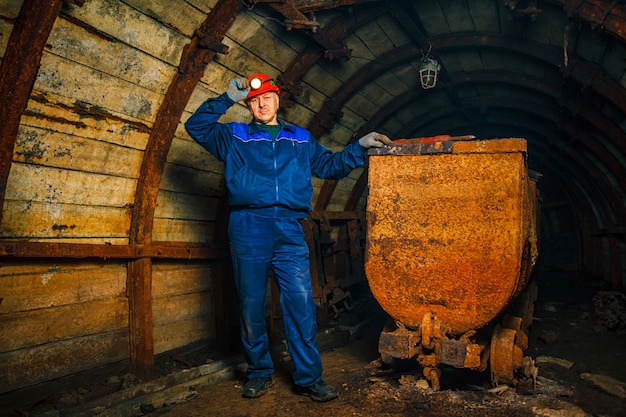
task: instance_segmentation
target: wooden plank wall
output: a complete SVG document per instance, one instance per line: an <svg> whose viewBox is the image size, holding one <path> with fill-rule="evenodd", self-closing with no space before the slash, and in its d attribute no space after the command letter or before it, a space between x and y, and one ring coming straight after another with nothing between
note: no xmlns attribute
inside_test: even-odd
<svg viewBox="0 0 626 417"><path fill-rule="evenodd" d="M137 1L93 0L80 6L65 4L46 45L29 103L21 122L8 182L0 232L0 239L87 244L128 245L131 213L146 143L163 97L177 67L182 50L216 1ZM0 262L0 394L129 358L129 313L126 260L55 260L9 259ZM189 140L181 127L178 137L174 141L162 181L154 224L154 241L213 244L216 213L222 186L221 165ZM217 344L213 301L214 262L159 261L152 266L154 354L198 343ZM21 0L0 3L0 56L4 55L12 25L21 8Z"/></svg>
<svg viewBox="0 0 626 417"><path fill-rule="evenodd" d="M65 263L49 262L11 263L3 262L0 269L2 300L0 307L0 393L27 386L128 358L128 306L125 294L126 270L124 265L112 263Z"/></svg>
<svg viewBox="0 0 626 417"><path fill-rule="evenodd" d="M208 346L216 345L215 312L211 301L213 297L213 278L215 274L215 265L197 264L180 262L160 262L153 264L152 288L154 321L153 326L155 355L200 342L204 343Z"/></svg>

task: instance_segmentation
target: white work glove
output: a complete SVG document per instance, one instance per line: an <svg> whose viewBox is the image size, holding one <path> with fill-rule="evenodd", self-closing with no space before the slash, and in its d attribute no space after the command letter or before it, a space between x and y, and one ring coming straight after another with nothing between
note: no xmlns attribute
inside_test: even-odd
<svg viewBox="0 0 626 417"><path fill-rule="evenodd" d="M366 149L374 147L379 148L384 146L388 146L392 145L392 141L385 135L380 133L375 132L371 132L359 139L359 144Z"/></svg>
<svg viewBox="0 0 626 417"><path fill-rule="evenodd" d="M231 80L227 92L228 97L234 102L238 102L246 98L250 90L249 82L247 78L240 77Z"/></svg>

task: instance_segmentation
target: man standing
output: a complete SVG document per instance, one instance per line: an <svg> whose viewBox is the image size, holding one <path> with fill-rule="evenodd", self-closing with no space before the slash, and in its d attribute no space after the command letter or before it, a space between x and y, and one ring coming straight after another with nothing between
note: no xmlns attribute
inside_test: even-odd
<svg viewBox="0 0 626 417"><path fill-rule="evenodd" d="M313 190L311 176L326 179L341 179L365 162L367 148L392 144L387 136L373 132L346 147L342 152L334 153L322 145L306 129L285 123L277 117L280 89L267 74L254 74L246 78L235 78L230 82L227 92L218 97L206 100L186 122L185 127L190 136L222 162L231 209L228 233L235 280L240 306L241 338L248 367L243 396L249 398L261 397L273 384L272 377L274 368L270 353L265 318L267 280L271 269L278 285L288 347L294 366L293 380L299 393L310 396L314 401L328 401L338 396L335 388L323 381L321 360L316 341L316 315L311 282L308 248L300 221L309 215ZM236 102L244 100L254 119L251 123L218 123L219 118Z"/></svg>

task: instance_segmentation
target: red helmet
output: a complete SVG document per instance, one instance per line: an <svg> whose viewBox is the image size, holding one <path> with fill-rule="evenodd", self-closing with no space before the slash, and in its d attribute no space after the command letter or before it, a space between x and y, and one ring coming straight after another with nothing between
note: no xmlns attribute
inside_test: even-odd
<svg viewBox="0 0 626 417"><path fill-rule="evenodd" d="M250 91L247 96L245 100L246 101L253 97L264 93L269 91L273 91L277 94L280 95L280 90L273 79L272 79L266 74L259 73L257 74L253 74L247 77L250 84Z"/></svg>

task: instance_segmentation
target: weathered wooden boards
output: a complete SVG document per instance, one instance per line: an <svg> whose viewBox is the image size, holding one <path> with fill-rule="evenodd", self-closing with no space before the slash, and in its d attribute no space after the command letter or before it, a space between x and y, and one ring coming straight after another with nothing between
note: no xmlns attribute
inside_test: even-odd
<svg viewBox="0 0 626 417"><path fill-rule="evenodd" d="M119 265L92 263L82 263L78 265L63 265L47 263L25 264L5 264L0 270L3 274L0 278L2 297L0 308L0 373L2 377L0 384L0 393L8 391L124 359L128 357L128 309L125 295L126 269Z"/></svg>
<svg viewBox="0 0 626 417"><path fill-rule="evenodd" d="M126 266L113 263L85 262L78 264L65 264L37 262L26 265L20 263L2 264L0 277L2 300L0 307L0 393L122 360L127 360L129 355L128 326L128 300L126 296ZM160 262L153 267L153 281L154 349L157 354L200 341L210 344L215 343L214 314L211 303L212 293L213 266Z"/></svg>
<svg viewBox="0 0 626 417"><path fill-rule="evenodd" d="M178 61L197 25L205 19L215 2L167 2L124 2L103 0L86 2L83 7L67 4L48 38L27 108L22 117L4 203L0 239L82 244L127 245L135 193L146 144L167 87L177 70ZM38 261L19 259L0 265L0 394L5 392L129 358L129 307L126 260ZM221 168L180 130L162 179L154 228L154 240L198 244L212 243L216 210L221 193ZM156 354L198 342L215 344L215 317L212 301L213 265L162 261L150 269L153 327L153 340L149 341ZM8 19L1 19L3 34L11 32L11 21L20 9L3 3L1 10ZM7 37L2 36L3 51Z"/></svg>

